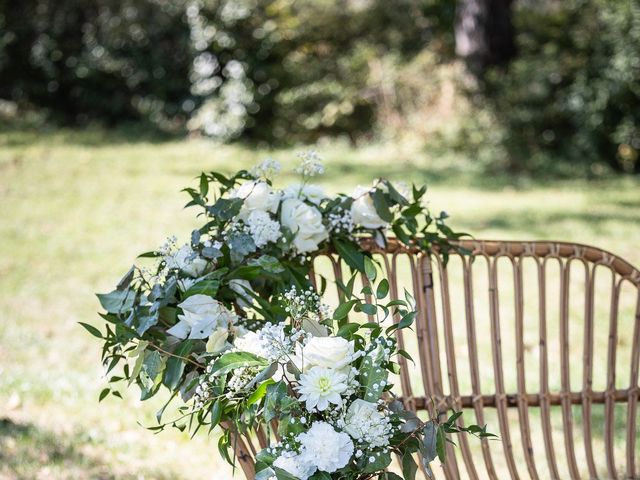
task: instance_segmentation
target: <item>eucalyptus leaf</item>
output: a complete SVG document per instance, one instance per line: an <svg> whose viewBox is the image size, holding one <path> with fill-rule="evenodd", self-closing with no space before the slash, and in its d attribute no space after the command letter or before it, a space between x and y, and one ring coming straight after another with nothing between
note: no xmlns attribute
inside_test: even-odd
<svg viewBox="0 0 640 480"><path fill-rule="evenodd" d="M102 307L109 313L123 313L129 311L133 306L135 298L135 292L129 288L125 290L115 290L107 294L96 294Z"/></svg>

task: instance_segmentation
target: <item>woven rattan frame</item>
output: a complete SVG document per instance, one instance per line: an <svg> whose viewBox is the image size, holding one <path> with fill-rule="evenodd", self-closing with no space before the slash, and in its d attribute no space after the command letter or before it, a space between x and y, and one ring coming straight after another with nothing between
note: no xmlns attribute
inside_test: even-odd
<svg viewBox="0 0 640 480"><path fill-rule="evenodd" d="M447 461L437 476L450 479L467 478L555 478L640 478L639 454L637 450L640 346L640 272L625 260L598 248L572 243L537 241L526 242L465 240L458 244L472 254L451 253L462 273L457 285L450 285L449 276L454 262L445 263L441 254L410 251L392 239L384 251L372 241L362 241L362 247L379 259L390 283L392 299L400 295L398 259L404 257L408 266L405 270L419 312L416 322L419 367L400 359L402 369L399 384L406 409L429 410L431 414L451 408L468 409L463 417L469 422L484 424L489 409L497 413L497 422L489 427L500 436L499 442L481 441L478 455L470 446L476 440L459 437L459 449L449 448ZM454 337L451 294L454 288L459 289L464 298L464 325L466 329L465 347L470 379L470 391L460 391L456 351L461 339ZM239 466L249 480L255 477L255 452L268 444L264 431L248 436L232 435ZM532 300L536 303L538 369L526 372L524 330L524 303ZM558 281L558 339L549 330L549 265L552 261L558 266ZM499 261L510 264L514 308L507 319L501 308L501 287ZM571 332L582 334L581 366L581 389L571 390L571 365L578 358L570 358ZM503 342L515 342L515 366L518 387L513 392L506 389ZM570 301L576 301L570 290L579 267L584 285L581 297L581 322L570 322ZM618 422L624 425L624 461L615 458L616 408L620 403L626 406L626 414ZM476 299L482 293L488 296L489 332L477 332ZM620 332L620 295L623 288L634 296L630 315ZM476 340L478 333L491 335L491 359L481 365ZM602 449L593 449L594 428L599 427L593 413L594 405L603 404ZM596 357L594 349L595 327L607 329L606 358ZM535 295L529 293L522 267L525 261L530 262L537 273ZM606 387L600 390L593 389L594 360L606 370ZM330 262L333 279L342 278L343 264L335 254L321 253ZM486 269L488 291L480 292L473 286L477 268ZM610 310L604 321L595 314L594 301L606 298ZM492 368L495 388L490 391L482 388L481 371ZM535 446L539 455L534 455L533 413L536 409L542 438ZM596 281L596 272L603 270L612 278L605 293ZM526 374L539 377L539 391L527 391ZM414 393L417 389L410 372L420 369L422 395ZM515 338L503 338L501 326L511 321ZM550 388L549 375L560 370L559 388ZM401 349L413 332L404 330L398 336ZM554 421L550 411L555 407L561 411L561 425ZM558 342L559 350L551 358L548 345L552 340ZM583 420L580 427L575 426L576 407ZM520 440L517 445L510 440L517 429ZM621 342L628 348L625 355L618 355ZM581 438L582 448L576 448L575 438ZM517 412L515 427L510 408ZM555 440L560 430L562 441Z"/></svg>

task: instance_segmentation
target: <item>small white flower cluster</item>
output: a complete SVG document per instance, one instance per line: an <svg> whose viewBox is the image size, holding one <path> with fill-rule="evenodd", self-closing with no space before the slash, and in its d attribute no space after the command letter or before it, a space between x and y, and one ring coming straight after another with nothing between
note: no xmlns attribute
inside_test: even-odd
<svg viewBox="0 0 640 480"><path fill-rule="evenodd" d="M313 177L314 176L324 174L324 167L322 160L317 151L313 150L308 150L306 151L298 152L297 155L301 160L300 165L296 169L296 173L300 174L305 178Z"/></svg>
<svg viewBox="0 0 640 480"><path fill-rule="evenodd" d="M159 253L164 256L168 256L171 252L173 252L178 249L177 244L177 238L174 234L174 236L168 237L165 242L157 251Z"/></svg>
<svg viewBox="0 0 640 480"><path fill-rule="evenodd" d="M353 218L351 212L346 210L341 209L337 212L333 212L329 213L327 217L329 229L332 233L344 233L348 235L352 233L354 227Z"/></svg>
<svg viewBox="0 0 640 480"><path fill-rule="evenodd" d="M282 361L286 363L290 357L294 355L296 343L303 339L305 332L301 330L293 329L290 334L285 333L285 323L275 324L269 323L265 324L263 328L255 332L249 332L235 341L235 350L240 351L249 352L266 359L270 362L278 362Z"/></svg>
<svg viewBox="0 0 640 480"><path fill-rule="evenodd" d="M330 307L322 302L320 297L315 291L313 287L310 287L306 290L300 291L294 286L293 286L280 297L285 307L285 311L293 320L297 321L303 318L311 318L317 321L327 318L330 314Z"/></svg>
<svg viewBox="0 0 640 480"><path fill-rule="evenodd" d="M280 226L279 222L272 220L270 214L262 210L255 210L251 212L246 220L247 225L256 247L261 248L272 242L277 242L281 236Z"/></svg>
<svg viewBox="0 0 640 480"><path fill-rule="evenodd" d="M267 158L259 164L254 167L250 172L256 177L267 179L271 179L279 174L281 170L281 166L280 162L271 158Z"/></svg>
<svg viewBox="0 0 640 480"><path fill-rule="evenodd" d="M392 434L393 428L389 416L389 410L385 409L379 409L377 404L363 400L357 398L349 407L345 415L337 421L336 425L348 433L356 442L356 444L365 449L372 449L386 447Z"/></svg>
<svg viewBox="0 0 640 480"><path fill-rule="evenodd" d="M232 398L237 394L243 391L255 378L261 371L260 367L250 366L252 367L240 367L233 370L232 374L227 381L225 388L227 398Z"/></svg>

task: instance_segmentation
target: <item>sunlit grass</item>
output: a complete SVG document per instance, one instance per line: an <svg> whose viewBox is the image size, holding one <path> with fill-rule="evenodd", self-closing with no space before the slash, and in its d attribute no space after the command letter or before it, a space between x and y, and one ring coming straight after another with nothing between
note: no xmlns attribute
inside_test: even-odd
<svg viewBox="0 0 640 480"><path fill-rule="evenodd" d="M159 246L165 237L176 232L184 237L197 222L193 211L181 209L187 198L179 190L190 183L201 170L219 169L227 172L247 167L267 155L280 159L288 169L295 160L294 150L268 151L239 146L217 146L203 140L159 142L155 139L94 131L85 132L59 131L46 133L20 132L0 133L0 420L0 478L230 478L231 469L219 459L214 438L199 435L193 440L176 431L155 435L136 424L151 425L161 401L139 403L135 389L126 392L124 402L110 397L98 406L97 395L103 385L97 342L77 325L77 321L99 322L94 292L109 290L140 252ZM591 183L567 182L546 184L533 180L481 177L471 160L452 155L437 158L407 146L373 146L357 149L337 143L316 146L327 159L327 175L320 180L329 191L350 190L358 183L366 183L380 175L403 181L430 184L429 199L433 209L449 211L452 226L481 238L518 239L558 239L598 245L640 264L640 181L629 179L613 179ZM284 174L281 182L291 181L292 176Z"/></svg>

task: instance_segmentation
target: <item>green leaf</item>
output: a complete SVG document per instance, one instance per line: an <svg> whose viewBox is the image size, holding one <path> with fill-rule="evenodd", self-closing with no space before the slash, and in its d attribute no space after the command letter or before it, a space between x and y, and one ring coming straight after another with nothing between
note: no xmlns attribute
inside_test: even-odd
<svg viewBox="0 0 640 480"><path fill-rule="evenodd" d="M402 457L402 469L404 480L413 480L415 479L418 467L410 451L406 451Z"/></svg>
<svg viewBox="0 0 640 480"><path fill-rule="evenodd" d="M370 315L374 315L377 313L377 309L376 305L375 305L367 303L360 305L360 310L366 314Z"/></svg>
<svg viewBox="0 0 640 480"><path fill-rule="evenodd" d="M446 438L444 429L441 425L437 427L436 442L436 451L439 459L443 464L446 459Z"/></svg>
<svg viewBox="0 0 640 480"><path fill-rule="evenodd" d="M378 299L382 299L386 297L389 291L389 283L387 279L382 279L378 285L376 291L376 296Z"/></svg>
<svg viewBox="0 0 640 480"><path fill-rule="evenodd" d="M322 471L318 471L312 476L311 476L309 480L332 480L332 478L330 474L326 472Z"/></svg>
<svg viewBox="0 0 640 480"><path fill-rule="evenodd" d="M237 368L252 366L266 366L270 363L265 359L248 352L230 352L223 355L216 360L212 366L210 374L216 376L223 375Z"/></svg>
<svg viewBox="0 0 640 480"><path fill-rule="evenodd" d="M78 322L81 326L85 328L90 334L96 337L101 339L103 338L102 334L99 329L93 326L83 322Z"/></svg>
<svg viewBox="0 0 640 480"><path fill-rule="evenodd" d="M393 216L390 211L389 207L384 194L381 189L375 189L371 194L376 212L381 219L386 222L393 222Z"/></svg>
<svg viewBox="0 0 640 480"><path fill-rule="evenodd" d="M403 329L408 327L412 325L417 314L417 311L412 311L414 312L410 312L403 316L398 324L398 329Z"/></svg>
<svg viewBox="0 0 640 480"><path fill-rule="evenodd" d="M109 313L123 313L129 311L133 306L135 294L131 289L125 290L115 290L107 294L96 294L103 308Z"/></svg>
<svg viewBox="0 0 640 480"><path fill-rule="evenodd" d="M357 302L356 300L351 300L346 302L339 305L334 312L333 318L336 320L341 320L347 317L349 313L353 307Z"/></svg>
<svg viewBox="0 0 640 480"><path fill-rule="evenodd" d="M266 395L267 387L276 381L269 379L259 385L250 395L247 400L247 406L250 406L258 402Z"/></svg>
<svg viewBox="0 0 640 480"><path fill-rule="evenodd" d="M277 467L272 467L272 468L275 473L277 480L299 480L298 478L292 475L286 471L281 469Z"/></svg>
<svg viewBox="0 0 640 480"><path fill-rule="evenodd" d="M391 461L391 456L390 452L377 452L373 455L375 459L372 463L368 457L369 456L363 456L359 462L358 466L361 468L361 473L370 473L379 471L384 469L390 465Z"/></svg>
<svg viewBox="0 0 640 480"><path fill-rule="evenodd" d="M375 281L377 275L377 271L376 266L372 259L369 257L364 256L364 267L366 276L371 282Z"/></svg>
<svg viewBox="0 0 640 480"><path fill-rule="evenodd" d="M193 295L200 294L215 298L220 285L220 281L217 277L212 279L207 279L200 281L192 286L185 292L183 296L183 300Z"/></svg>
<svg viewBox="0 0 640 480"><path fill-rule="evenodd" d="M352 268L364 273L364 261L365 255L351 242L334 239L332 242L339 256Z"/></svg>
<svg viewBox="0 0 640 480"><path fill-rule="evenodd" d="M220 400L215 400L212 405L210 410L211 414L210 425L210 430L212 430L220 421L222 414L223 409L222 404Z"/></svg>
<svg viewBox="0 0 640 480"><path fill-rule="evenodd" d="M101 402L111 391L111 389L107 387L102 390L99 395L99 402Z"/></svg>
<svg viewBox="0 0 640 480"><path fill-rule="evenodd" d="M337 333L337 337L342 337L348 340L353 336L353 334L359 330L360 326L359 324L351 323L347 323L349 324L342 325L339 329Z"/></svg>
<svg viewBox="0 0 640 480"><path fill-rule="evenodd" d="M164 385L168 387L170 390L174 390L179 385L185 366L185 360L172 356L167 361L166 367L163 380ZM187 357L191 351L193 344L189 341L184 341L173 353L176 355L182 357Z"/></svg>
<svg viewBox="0 0 640 480"><path fill-rule="evenodd" d="M205 173L203 171L200 176L200 181L199 185L200 195L202 197L206 197L207 194L209 189L209 185L207 177Z"/></svg>

